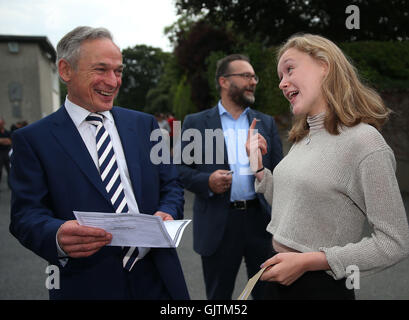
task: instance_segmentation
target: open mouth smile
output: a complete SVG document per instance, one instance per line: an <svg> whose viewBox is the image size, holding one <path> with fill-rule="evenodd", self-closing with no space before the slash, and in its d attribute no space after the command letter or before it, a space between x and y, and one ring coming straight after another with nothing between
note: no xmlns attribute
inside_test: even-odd
<svg viewBox="0 0 409 320"><path fill-rule="evenodd" d="M109 97L114 95L114 92L110 92L101 90L94 90L101 95L106 96L104 97Z"/></svg>
<svg viewBox="0 0 409 320"><path fill-rule="evenodd" d="M299 91L297 90L294 90L287 92L285 95L288 100L292 103L296 96L298 95Z"/></svg>

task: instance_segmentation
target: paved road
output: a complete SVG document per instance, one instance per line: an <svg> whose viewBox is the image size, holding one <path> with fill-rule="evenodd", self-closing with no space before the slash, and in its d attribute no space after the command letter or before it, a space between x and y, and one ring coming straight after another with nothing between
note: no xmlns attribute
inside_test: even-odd
<svg viewBox="0 0 409 320"><path fill-rule="evenodd" d="M48 294L44 284L47 276L45 272L46 262L22 246L8 231L9 219L9 213L10 193L3 179L0 185L0 241L1 245L0 254L0 299L28 299L37 300L48 299ZM358 299L409 299L409 259L407 259L395 266L375 275L361 279L361 288L355 292ZM179 246L178 251L192 300L206 300L200 258L192 249L192 225L189 225L186 230ZM244 265L242 265L237 280L233 298L238 296L247 282ZM193 195L186 191L185 198L185 218L192 218L192 205ZM404 195L407 212L409 212L409 195Z"/></svg>

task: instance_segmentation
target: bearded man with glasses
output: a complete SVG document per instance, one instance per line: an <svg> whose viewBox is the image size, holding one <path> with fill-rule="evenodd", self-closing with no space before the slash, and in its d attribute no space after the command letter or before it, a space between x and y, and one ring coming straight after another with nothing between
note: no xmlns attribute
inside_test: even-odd
<svg viewBox="0 0 409 320"><path fill-rule="evenodd" d="M218 61L215 80L220 96L219 104L213 108L185 117L181 134L192 128L201 132L203 161L197 161L199 157L192 163L183 160L179 168L180 177L186 189L195 193L193 226L194 232L194 250L201 255L207 299L231 300L237 274L244 256L249 278L258 272L263 261L273 253L271 235L265 230L270 218L270 208L263 197L254 192L254 176L250 168L245 146L251 124L266 140L260 146L263 151L263 165L272 170L282 158L282 146L273 117L249 108L255 103L255 90L259 81L247 56L237 54L233 54ZM263 298L263 283L258 283L253 291L253 299ZM207 132L213 132L216 143L209 146L205 138ZM192 141L181 141L182 155L184 147L191 145ZM219 149L217 141L221 141L222 145Z"/></svg>

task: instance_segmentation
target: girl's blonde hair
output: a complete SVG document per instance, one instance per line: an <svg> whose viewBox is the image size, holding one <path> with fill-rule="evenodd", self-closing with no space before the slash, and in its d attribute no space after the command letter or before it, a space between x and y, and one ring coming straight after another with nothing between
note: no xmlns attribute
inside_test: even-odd
<svg viewBox="0 0 409 320"><path fill-rule="evenodd" d="M358 76L356 68L351 64L340 49L331 41L321 36L309 34L296 34L289 38L285 44L280 47L277 56L277 62L288 49L293 48L308 54L313 58L325 63L328 67L328 72L323 81L322 88L323 95L328 105L329 112L327 112L324 124L328 132L335 135L339 134L339 126L343 125L351 127L361 122L367 123L380 130L384 123L387 121L390 111L384 104L381 97L378 93L361 82ZM289 133L289 141L293 142L297 142L307 135L309 131L306 115L299 117L295 117L292 128Z"/></svg>

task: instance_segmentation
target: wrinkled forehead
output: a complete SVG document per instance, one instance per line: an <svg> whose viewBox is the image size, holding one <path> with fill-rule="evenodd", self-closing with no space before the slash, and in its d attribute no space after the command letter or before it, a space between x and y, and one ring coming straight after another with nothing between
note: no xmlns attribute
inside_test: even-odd
<svg viewBox="0 0 409 320"><path fill-rule="evenodd" d="M122 64L122 54L118 46L109 39L96 39L94 40L90 40L84 41L81 45L81 49L79 57L79 61L89 63L107 63Z"/></svg>

